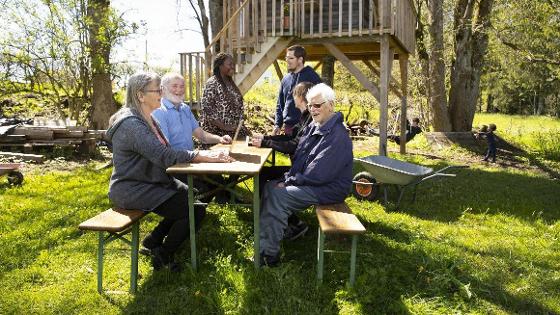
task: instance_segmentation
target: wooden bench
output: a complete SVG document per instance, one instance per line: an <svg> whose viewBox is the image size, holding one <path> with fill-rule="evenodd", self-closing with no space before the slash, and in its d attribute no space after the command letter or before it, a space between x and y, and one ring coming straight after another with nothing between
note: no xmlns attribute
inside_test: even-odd
<svg viewBox="0 0 560 315"><path fill-rule="evenodd" d="M358 235L365 233L365 228L356 216L352 212L346 203L338 203L340 204L324 205L317 205L315 208L319 224L317 254L318 265L317 276L320 283L323 279L324 259L324 248L325 234L348 234L352 235L351 261L350 268L350 286L353 286L355 279L356 259L357 243Z"/></svg>
<svg viewBox="0 0 560 315"><path fill-rule="evenodd" d="M79 225L79 229L95 231L99 232L98 255L97 287L98 292L102 293L103 258L105 245L115 240L120 240L131 246L131 262L130 285L130 292L135 294L137 287L138 263L139 235L139 228L140 220L148 213L140 210L109 209L83 222ZM131 233L131 240L124 238L127 233ZM108 231L108 235L105 237L104 233Z"/></svg>

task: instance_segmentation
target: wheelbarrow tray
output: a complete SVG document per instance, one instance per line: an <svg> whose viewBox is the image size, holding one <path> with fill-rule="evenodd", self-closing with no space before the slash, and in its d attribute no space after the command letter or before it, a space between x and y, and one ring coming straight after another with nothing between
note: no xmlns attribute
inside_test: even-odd
<svg viewBox="0 0 560 315"><path fill-rule="evenodd" d="M0 176L7 174L13 171L15 171L19 169L21 165L18 163L0 163Z"/></svg>
<svg viewBox="0 0 560 315"><path fill-rule="evenodd" d="M399 185L404 186L420 180L424 177L434 172L432 168L422 166L393 159L383 156L373 155L362 158L355 158L364 168L368 172L373 176L378 183Z"/></svg>

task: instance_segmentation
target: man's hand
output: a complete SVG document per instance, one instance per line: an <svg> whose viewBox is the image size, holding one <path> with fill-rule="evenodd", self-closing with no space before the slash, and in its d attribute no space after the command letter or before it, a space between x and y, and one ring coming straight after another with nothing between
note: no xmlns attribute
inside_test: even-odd
<svg viewBox="0 0 560 315"><path fill-rule="evenodd" d="M279 183L275 186L278 188L285 188L286 186L284 182L277 182Z"/></svg>
<svg viewBox="0 0 560 315"><path fill-rule="evenodd" d="M256 134L251 140L252 145L256 147L261 147L264 136L260 134Z"/></svg>
<svg viewBox="0 0 560 315"><path fill-rule="evenodd" d="M220 137L220 141L218 141L222 144L228 144L232 142L232 138L228 135L223 135L225 136Z"/></svg>
<svg viewBox="0 0 560 315"><path fill-rule="evenodd" d="M281 129L282 128L278 127L275 126L273 130L272 135L278 135L280 133Z"/></svg>

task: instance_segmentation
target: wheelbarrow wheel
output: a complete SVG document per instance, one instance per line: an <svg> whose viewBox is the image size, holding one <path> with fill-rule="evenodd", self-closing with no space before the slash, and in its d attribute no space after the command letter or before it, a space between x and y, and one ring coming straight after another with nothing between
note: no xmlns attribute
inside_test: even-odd
<svg viewBox="0 0 560 315"><path fill-rule="evenodd" d="M8 176L8 183L12 185L21 185L23 181L24 178L22 173L18 171L13 171L9 173L8 172L7 178Z"/></svg>
<svg viewBox="0 0 560 315"><path fill-rule="evenodd" d="M360 172L354 176L353 180L352 191L353 194L357 199L373 201L377 196L379 191L379 187L376 183L376 181L372 175L368 172Z"/></svg>

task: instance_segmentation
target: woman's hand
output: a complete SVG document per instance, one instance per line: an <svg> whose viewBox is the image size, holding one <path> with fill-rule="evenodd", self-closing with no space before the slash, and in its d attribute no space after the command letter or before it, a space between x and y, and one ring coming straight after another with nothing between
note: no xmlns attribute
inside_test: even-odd
<svg viewBox="0 0 560 315"><path fill-rule="evenodd" d="M236 160L235 159L229 156L227 152L228 151L220 150L201 150L193 160L193 162L198 163L228 163L233 162Z"/></svg>

